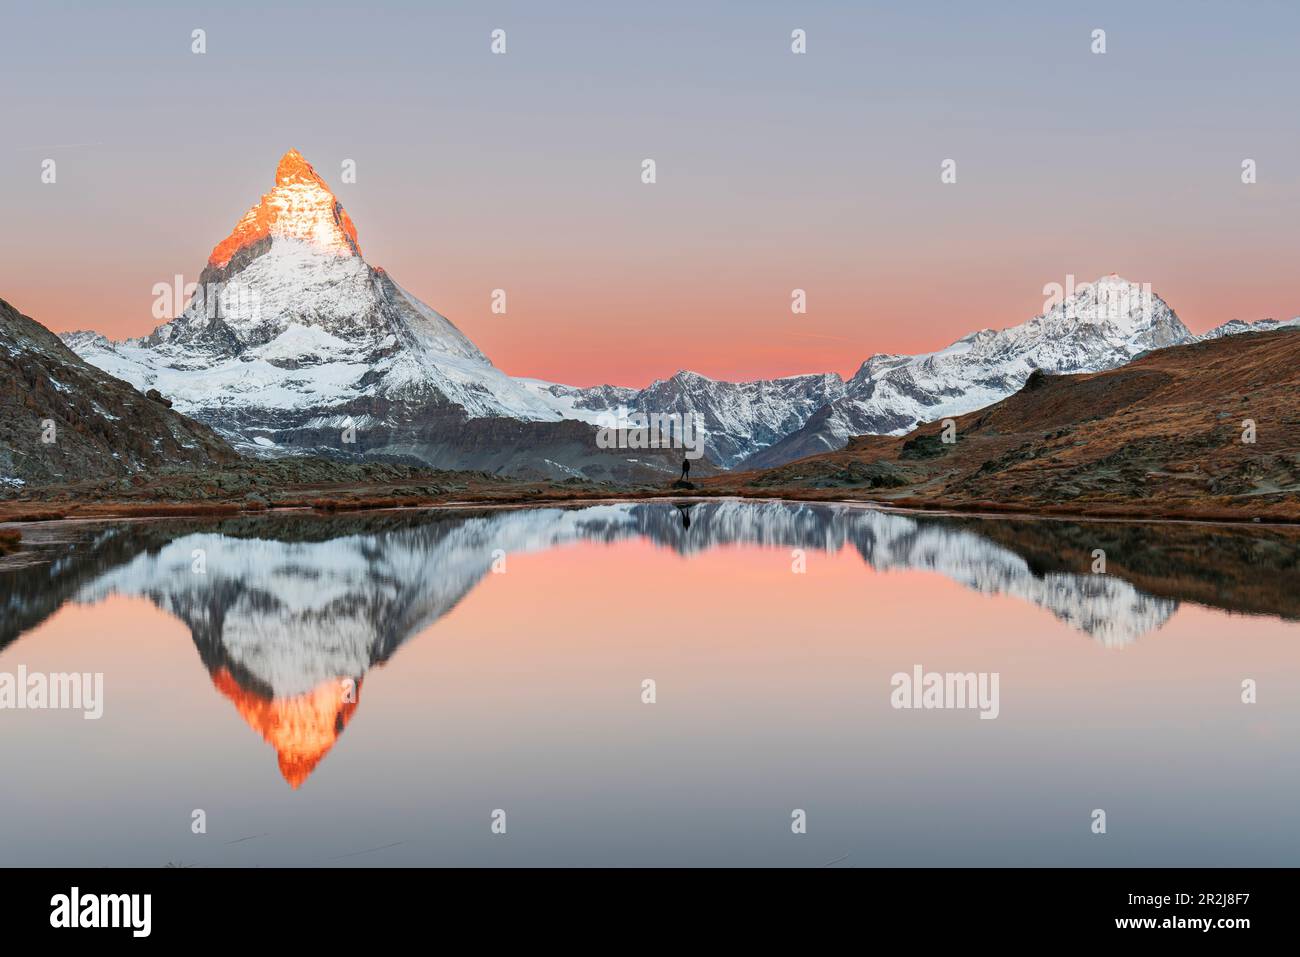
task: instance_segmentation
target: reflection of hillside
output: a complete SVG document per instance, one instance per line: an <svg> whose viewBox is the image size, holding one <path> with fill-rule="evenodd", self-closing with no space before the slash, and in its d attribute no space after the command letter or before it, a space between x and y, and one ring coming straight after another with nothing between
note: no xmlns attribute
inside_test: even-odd
<svg viewBox="0 0 1300 957"><path fill-rule="evenodd" d="M103 571L128 561L143 547L131 526L69 526L58 522L29 526L24 532L23 542L24 552L7 560L0 574L0 651L25 632L37 626L74 595L84 583L91 581Z"/></svg>
<svg viewBox="0 0 1300 957"><path fill-rule="evenodd" d="M690 527L656 518L652 524L664 526L656 532L648 522L642 525L643 534L661 539L687 554L723 543L740 542L778 548L813 548L833 552L852 547L872 569L882 572L919 569L935 572L983 594L1004 594L1034 604L1107 645L1122 645L1162 626L1174 612L1178 602L1143 594L1124 579L1062 569L1045 572L1033 566L1012 547L996 544L980 533L977 526L967 528L924 517L859 508L806 504L724 502L695 505Z"/></svg>
<svg viewBox="0 0 1300 957"><path fill-rule="evenodd" d="M1253 529L1226 525L1215 527L1191 524L1149 525L1052 521L935 518L950 527L966 529L1021 554L1037 574L1090 569L1095 548L1106 553L1108 574L1125 580L1150 595L1178 601L1188 601L1236 613L1270 615L1300 621L1300 529L1272 527Z"/></svg>
<svg viewBox="0 0 1300 957"><path fill-rule="evenodd" d="M46 536L73 535L75 540L47 542L50 560L0 573L0 599L5 611L0 641L8 641L39 623L65 601L94 602L113 594L142 596L185 623L215 686L277 752L284 778L296 787L313 771L356 710L355 699L345 700L343 678L359 685L369 669L388 660L405 641L442 619L489 572L495 553L539 552L569 543L647 539L686 556L729 544L836 552L850 547L876 571L927 570L985 594L1004 594L1035 605L1107 645L1122 645L1163 626L1184 598L1231 610L1300 617L1300 590L1295 589L1296 535L1286 531L968 519L911 515L821 504L711 501L693 504L629 503L573 508L373 513L334 517L297 513L214 521L182 520L96 526L47 526ZM1109 575L1089 574L1093 548L1106 549Z"/></svg>

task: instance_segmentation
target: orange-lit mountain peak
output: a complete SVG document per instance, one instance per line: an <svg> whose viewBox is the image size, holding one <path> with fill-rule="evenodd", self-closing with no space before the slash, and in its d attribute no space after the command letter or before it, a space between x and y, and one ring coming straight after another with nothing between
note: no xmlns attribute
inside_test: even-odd
<svg viewBox="0 0 1300 957"><path fill-rule="evenodd" d="M313 184L329 192L328 187L311 165L296 149L289 149L280 160L276 172L276 186L285 186L297 183L308 184Z"/></svg>
<svg viewBox="0 0 1300 957"><path fill-rule="evenodd" d="M209 258L209 265L223 268L241 248L268 237L285 237L308 243L324 252L342 256L361 255L355 226L337 199L317 172L296 149L289 149L277 164L275 187L245 213L229 236L214 248Z"/></svg>
<svg viewBox="0 0 1300 957"><path fill-rule="evenodd" d="M331 749L356 710L359 699L361 679L355 679L349 695L349 683L342 679L325 682L309 692L291 698L277 699L263 698L241 687L227 669L222 668L212 675L214 684L235 706L246 722L277 750L280 772L293 789L297 789Z"/></svg>

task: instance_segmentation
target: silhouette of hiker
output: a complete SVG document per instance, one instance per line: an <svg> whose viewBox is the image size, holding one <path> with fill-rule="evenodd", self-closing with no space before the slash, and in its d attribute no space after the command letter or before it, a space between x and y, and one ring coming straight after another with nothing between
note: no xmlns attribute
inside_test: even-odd
<svg viewBox="0 0 1300 957"><path fill-rule="evenodd" d="M682 470L681 481L686 482L688 479L690 468L690 460L684 457L682 465Z"/></svg>
<svg viewBox="0 0 1300 957"><path fill-rule="evenodd" d="M691 506L678 503L677 507L682 521L683 529L685 530L689 530L691 524L689 516L689 510Z"/></svg>

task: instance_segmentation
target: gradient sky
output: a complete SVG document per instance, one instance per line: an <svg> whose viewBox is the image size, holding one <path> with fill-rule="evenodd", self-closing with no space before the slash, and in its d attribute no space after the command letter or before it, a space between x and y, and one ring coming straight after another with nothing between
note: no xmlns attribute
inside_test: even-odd
<svg viewBox="0 0 1300 957"><path fill-rule="evenodd" d="M871 353L933 350L977 328L1010 326L1043 311L1043 284L1116 272L1152 286L1196 332L1230 319L1287 318L1300 312L1293 257L1300 184L1300 11L1294 3L872 3L822 2L290 3L271 11L255 3L20 4L5 0L0 48L0 296L57 331L91 327L117 338L150 330L154 283L196 278L211 249L272 183L278 157L296 146L329 182L357 225L365 257L464 329L505 371L572 383L641 385L685 367L726 379L854 369ZM809 314L791 315L790 290L807 289ZM492 288L509 293L507 316L489 313ZM489 53L490 30L507 30L508 54ZM640 161L657 160L658 184L640 183ZM1257 160L1259 183L1241 184L1242 159ZM805 28L809 53L792 55L789 34ZM958 161L957 184L939 183L943 159ZM192 29L207 30L208 53L190 53ZM1089 52L1094 27L1107 30L1107 54ZM58 161L58 183L40 183L41 161ZM357 184L339 183L344 158L357 161Z"/></svg>

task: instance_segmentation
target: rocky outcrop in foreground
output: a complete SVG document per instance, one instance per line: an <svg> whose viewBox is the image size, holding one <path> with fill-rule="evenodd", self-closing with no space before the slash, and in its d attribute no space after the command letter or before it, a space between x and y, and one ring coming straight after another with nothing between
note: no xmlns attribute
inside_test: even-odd
<svg viewBox="0 0 1300 957"><path fill-rule="evenodd" d="M238 455L209 428L171 410L161 396L147 397L127 383L83 361L54 334L0 299L0 488L12 489L92 478L127 477L177 467L205 467L237 461Z"/></svg>

